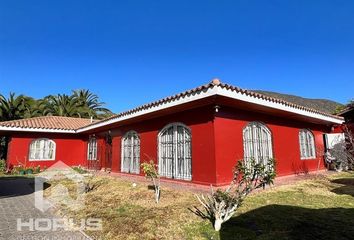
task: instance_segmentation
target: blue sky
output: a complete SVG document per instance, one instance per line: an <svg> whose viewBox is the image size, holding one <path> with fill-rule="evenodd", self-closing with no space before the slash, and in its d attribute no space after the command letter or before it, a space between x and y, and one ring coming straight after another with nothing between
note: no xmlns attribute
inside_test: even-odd
<svg viewBox="0 0 354 240"><path fill-rule="evenodd" d="M99 95L113 111L117 112L204 84L216 77L227 83L250 89L261 89L293 94L314 98L328 98L344 103L354 97L354 1L324 1L243 0L159 1L155 0L137 1L92 1L88 0L64 1L53 1L1 0L0 5L0 93L7 95L10 91L27 94L38 98L49 94L70 93L71 89L87 88Z"/></svg>

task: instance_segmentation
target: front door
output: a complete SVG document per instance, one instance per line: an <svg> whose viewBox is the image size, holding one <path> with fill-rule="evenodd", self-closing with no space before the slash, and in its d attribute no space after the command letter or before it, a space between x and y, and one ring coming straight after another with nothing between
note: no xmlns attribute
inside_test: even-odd
<svg viewBox="0 0 354 240"><path fill-rule="evenodd" d="M112 138L109 131L107 134L105 138L105 161L104 166L105 164L105 170L107 171L111 171L112 163Z"/></svg>

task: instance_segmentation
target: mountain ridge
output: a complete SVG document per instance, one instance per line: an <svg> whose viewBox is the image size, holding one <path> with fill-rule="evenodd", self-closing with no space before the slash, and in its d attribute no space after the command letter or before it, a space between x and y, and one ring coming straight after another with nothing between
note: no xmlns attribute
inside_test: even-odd
<svg viewBox="0 0 354 240"><path fill-rule="evenodd" d="M334 114L338 108L339 107L343 107L344 105L338 102L328 99L318 99L306 98L295 95L288 94L275 92L271 91L257 90L251 90L251 91L266 95L272 97L277 98L296 104L315 109L316 110L331 114Z"/></svg>

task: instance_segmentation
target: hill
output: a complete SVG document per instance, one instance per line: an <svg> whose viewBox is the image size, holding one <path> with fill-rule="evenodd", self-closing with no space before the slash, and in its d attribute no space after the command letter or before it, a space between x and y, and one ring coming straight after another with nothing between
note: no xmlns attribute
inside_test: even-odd
<svg viewBox="0 0 354 240"><path fill-rule="evenodd" d="M342 104L331 100L325 99L315 99L305 98L294 95L284 94L275 92L258 90L252 90L252 91L276 98L282 99L286 101L300 105L318 110L324 112L333 114L335 111L337 107L341 107L344 105Z"/></svg>

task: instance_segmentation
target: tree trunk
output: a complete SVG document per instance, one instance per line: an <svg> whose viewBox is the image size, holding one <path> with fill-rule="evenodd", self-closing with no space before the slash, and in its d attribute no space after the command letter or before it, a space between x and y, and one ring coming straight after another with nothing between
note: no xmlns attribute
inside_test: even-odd
<svg viewBox="0 0 354 240"><path fill-rule="evenodd" d="M159 203L160 193L160 188L155 186L155 199L156 203Z"/></svg>
<svg viewBox="0 0 354 240"><path fill-rule="evenodd" d="M220 231L221 227L221 226L223 222L221 219L215 219L214 226L215 231Z"/></svg>

